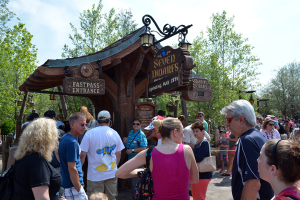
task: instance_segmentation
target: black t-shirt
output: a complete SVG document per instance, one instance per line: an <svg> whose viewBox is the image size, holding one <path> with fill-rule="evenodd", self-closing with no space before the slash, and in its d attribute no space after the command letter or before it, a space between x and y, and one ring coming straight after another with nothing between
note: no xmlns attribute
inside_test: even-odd
<svg viewBox="0 0 300 200"><path fill-rule="evenodd" d="M51 200L59 200L58 192L62 183L62 179L60 174L58 173L56 169L51 166L48 161L46 161L44 157L41 156L37 153L32 153L25 156L20 160L16 161L14 171L15 175L14 182L14 200L34 200L34 196L31 188L45 185L49 185L49 195Z"/></svg>
<svg viewBox="0 0 300 200"><path fill-rule="evenodd" d="M264 200L270 200L274 195L273 191L269 183L261 179L258 172L258 165L257 160L260 154L260 151L262 147L267 140L260 132L253 128L249 130L242 134L238 143L232 169L232 182L231 180L233 198L236 200L240 200L245 182L250 179L260 179L261 186L258 195L257 199Z"/></svg>

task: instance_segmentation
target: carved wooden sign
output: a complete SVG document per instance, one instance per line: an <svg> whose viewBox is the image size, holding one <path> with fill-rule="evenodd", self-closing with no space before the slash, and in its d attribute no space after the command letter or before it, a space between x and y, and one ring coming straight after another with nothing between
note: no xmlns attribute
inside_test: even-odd
<svg viewBox="0 0 300 200"><path fill-rule="evenodd" d="M201 78L191 78L189 86L187 91L182 91L182 95L185 100L192 101L200 101L198 102L210 101L213 97L213 93L211 89L211 84L209 84L207 79Z"/></svg>
<svg viewBox="0 0 300 200"><path fill-rule="evenodd" d="M187 84L186 80L188 80L189 75L189 71L195 66L192 59L189 55L189 52L184 49L180 48L175 48L170 46L166 46L159 50L152 60L149 62L148 71L148 85L146 89L146 95L152 95L169 90L173 89L180 86Z"/></svg>
<svg viewBox="0 0 300 200"><path fill-rule="evenodd" d="M63 80L63 89L64 93L69 94L76 94L95 95L104 95L105 93L105 82L103 79L99 79L99 76L98 71L94 70L93 66L91 64L87 63L83 63L79 65L76 68L71 71L71 77L68 77Z"/></svg>
<svg viewBox="0 0 300 200"><path fill-rule="evenodd" d="M149 125L152 119L152 118L156 116L156 113L157 105L153 104L154 103L145 102L141 102L136 104L135 115L135 117L139 119L141 123L141 126L142 130Z"/></svg>

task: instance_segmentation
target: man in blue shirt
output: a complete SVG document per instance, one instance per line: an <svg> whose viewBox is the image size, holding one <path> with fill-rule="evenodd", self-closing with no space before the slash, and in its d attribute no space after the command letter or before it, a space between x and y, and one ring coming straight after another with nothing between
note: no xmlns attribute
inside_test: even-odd
<svg viewBox="0 0 300 200"><path fill-rule="evenodd" d="M205 116L203 112L198 112L198 119L200 119L202 121L205 128L205 131L208 132L208 123L205 121L204 116Z"/></svg>
<svg viewBox="0 0 300 200"><path fill-rule="evenodd" d="M263 136L258 130L254 128L256 124L256 119L253 107L248 101L244 100L239 100L233 102L221 110L221 114L224 114L226 118L226 125L231 128L231 133L237 137L239 137L239 139L233 164L232 173L232 193L234 200L267 200L271 199L275 195L269 183L261 179L258 171L258 167L257 160L260 154L261 149L266 140Z"/></svg>
<svg viewBox="0 0 300 200"><path fill-rule="evenodd" d="M67 199L77 199L88 200L87 196L83 188L84 186L83 178L82 167L80 160L80 155L81 151L78 142L78 136L84 134L86 127L86 119L85 115L79 112L76 112L69 117L69 123L71 128L70 132L66 134L61 138L58 151L59 155L60 163L61 175L63 180L62 185L64 189L63 196Z"/></svg>

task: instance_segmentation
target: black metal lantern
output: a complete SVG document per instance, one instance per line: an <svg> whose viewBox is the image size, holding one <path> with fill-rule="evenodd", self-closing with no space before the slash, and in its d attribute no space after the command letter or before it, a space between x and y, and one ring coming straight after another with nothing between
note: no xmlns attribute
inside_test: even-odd
<svg viewBox="0 0 300 200"><path fill-rule="evenodd" d="M141 42L143 47L149 47L153 45L157 44L175 35L180 33L181 35L179 38L179 46L182 48L189 50L191 44L185 39L188 32L188 29L193 25L184 26L186 25L181 25L177 27L166 24L164 25L162 30L159 28L155 20L149 15L144 15L142 19L143 24L145 25L145 28L144 32L140 35L141 39ZM154 41L154 35L150 32L157 32L162 38L158 40ZM149 25L151 24L151 20L153 22L156 27L158 31L153 31L155 30L150 31ZM183 40L182 38L183 35Z"/></svg>
<svg viewBox="0 0 300 200"><path fill-rule="evenodd" d="M266 101L265 108L267 111L268 107L267 102Z"/></svg>
<svg viewBox="0 0 300 200"><path fill-rule="evenodd" d="M252 106L254 104L254 100L252 96L252 93L251 96L249 100L249 101L251 104Z"/></svg>
<svg viewBox="0 0 300 200"><path fill-rule="evenodd" d="M89 102L89 105L88 112L92 114L93 112L93 108L91 104Z"/></svg>
<svg viewBox="0 0 300 200"><path fill-rule="evenodd" d="M150 103L152 103L153 98L152 100L152 98L147 98L146 101Z"/></svg>
<svg viewBox="0 0 300 200"><path fill-rule="evenodd" d="M22 106L22 100L19 98L17 101L17 106Z"/></svg>
<svg viewBox="0 0 300 200"><path fill-rule="evenodd" d="M54 92L54 88L52 91L53 93L51 93L50 96L50 100L56 100L55 93L54 95L55 90Z"/></svg>
<svg viewBox="0 0 300 200"><path fill-rule="evenodd" d="M144 47L149 47L153 45L154 37L154 36L150 31L147 26L144 31L140 36L141 40L141 45Z"/></svg>
<svg viewBox="0 0 300 200"><path fill-rule="evenodd" d="M31 99L31 102L29 104L31 108L34 107L34 103Z"/></svg>
<svg viewBox="0 0 300 200"><path fill-rule="evenodd" d="M184 37L180 43L179 42L179 47L180 47L189 51L190 51L191 42L190 44L185 37Z"/></svg>
<svg viewBox="0 0 300 200"><path fill-rule="evenodd" d="M34 108L33 107L32 113L36 113L36 109Z"/></svg>

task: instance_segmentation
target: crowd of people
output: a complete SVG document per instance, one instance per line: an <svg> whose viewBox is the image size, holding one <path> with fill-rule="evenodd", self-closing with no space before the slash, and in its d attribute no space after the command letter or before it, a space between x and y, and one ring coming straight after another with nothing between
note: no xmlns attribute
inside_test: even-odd
<svg viewBox="0 0 300 200"><path fill-rule="evenodd" d="M146 128L142 129L139 118L133 119L132 128L127 137L122 138L112 127L111 114L105 110L99 112L96 120L83 105L78 112L71 114L68 118L68 124L60 128L54 111L47 111L41 119L37 116L23 126L20 140L15 156L16 160L15 165L14 199L52 199L56 200L71 199L75 200L100 199L116 200L118 193L118 178L127 179L131 189L131 196L127 199L134 199L137 192L135 187L140 179L137 174L143 171L149 157L149 168L153 181L153 200L172 199L188 200L192 196L194 200L206 199L206 194L209 183L213 177L213 171L200 171L199 164L211 155L211 139L204 113L199 111L194 122L188 126L183 127L184 115L178 118L166 117L164 111L159 111L158 116L154 117ZM300 199L300 188L297 183L300 179L300 132L298 124L291 122L289 126L282 117L277 121L275 116L269 116L264 119L257 117L251 104L244 100L237 100L223 108L220 113L225 116L227 131L221 128L219 142L218 158L221 162L221 176L232 176L231 184L233 200L250 199L270 200ZM120 166L123 149L126 157ZM87 162L87 173L84 173L83 166ZM147 130L151 134L145 134L142 130ZM285 132L280 132L282 125ZM225 162L228 166L225 172Z"/></svg>

